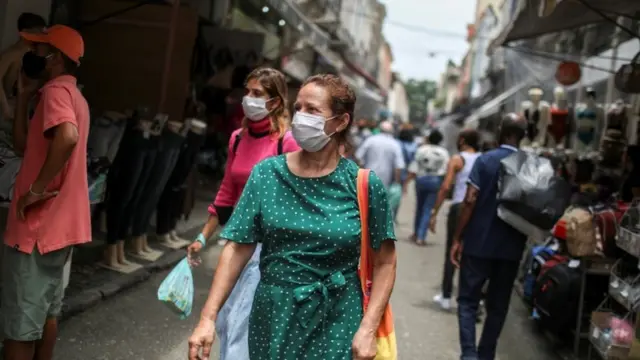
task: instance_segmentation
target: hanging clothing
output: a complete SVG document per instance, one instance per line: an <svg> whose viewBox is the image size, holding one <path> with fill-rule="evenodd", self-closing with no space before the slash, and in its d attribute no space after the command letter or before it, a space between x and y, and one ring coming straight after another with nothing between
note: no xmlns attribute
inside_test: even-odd
<svg viewBox="0 0 640 360"><path fill-rule="evenodd" d="M166 234L175 229L183 211L182 206L185 201L187 180L191 171L194 167L197 155L205 139L205 135L201 135L190 131L182 144L178 159L171 175L160 198L156 211L156 230L157 234L162 235Z"/></svg>
<svg viewBox="0 0 640 360"><path fill-rule="evenodd" d="M532 143L538 134L538 124L540 120L541 115L540 110L536 108L537 109L524 109L524 116L527 121L527 137Z"/></svg>
<svg viewBox="0 0 640 360"><path fill-rule="evenodd" d="M583 108L576 112L576 136L578 140L586 146L590 145L596 140L597 120L597 113L592 109L587 108Z"/></svg>
<svg viewBox="0 0 640 360"><path fill-rule="evenodd" d="M294 175L289 169L285 155L261 161L254 169L231 219L220 236L238 243L263 243L260 267L261 276L251 314L249 336L249 360L352 360L351 343L363 317L361 286L357 274L359 260L361 227L356 191L356 178L359 167L352 161L341 158L335 170L328 175L317 178L304 178ZM382 181L372 171L369 181L369 227L372 247L377 250L385 240L395 240L393 220Z"/></svg>
<svg viewBox="0 0 640 360"><path fill-rule="evenodd" d="M159 148L159 137L148 137L140 130L133 128L125 133L113 164L110 169L107 176L107 193L106 197L107 219L107 243L114 244L127 238L134 210L142 195L142 191L151 174Z"/></svg>
<svg viewBox="0 0 640 360"><path fill-rule="evenodd" d="M548 126L547 130L549 134L552 138L555 145L563 144L563 141L568 133L569 127L569 110L552 107L551 110L551 122Z"/></svg>
<svg viewBox="0 0 640 360"><path fill-rule="evenodd" d="M181 146L185 139L184 137L167 129L166 128L161 136L155 159L151 167L146 183L141 184L140 195L141 195L132 211L131 228L131 236L136 237L146 234L152 217L160 198L176 164L180 154Z"/></svg>

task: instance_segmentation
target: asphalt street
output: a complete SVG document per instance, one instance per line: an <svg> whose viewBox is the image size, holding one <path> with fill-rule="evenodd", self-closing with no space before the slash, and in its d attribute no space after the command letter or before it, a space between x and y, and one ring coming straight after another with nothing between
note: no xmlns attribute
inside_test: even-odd
<svg viewBox="0 0 640 360"><path fill-rule="evenodd" d="M208 291L217 257L220 248L210 248L203 257L203 265L194 272L194 280L196 288L194 311L189 319L181 320L156 298L157 289L167 272L158 274L140 286L118 295L81 314L70 319L61 324L55 360L186 360L187 340L197 320ZM429 246L417 247L409 242L414 206L410 193L404 201L399 215L400 223L397 228L399 260L397 280L392 299L399 350L399 359L404 360L455 360L459 358L458 329L455 312L443 312L434 306L431 299L438 292L444 257L444 215L439 219L437 233L429 238ZM514 294L510 314L499 344L498 360L552 360L556 359L548 343L535 334L526 310L518 297Z"/></svg>

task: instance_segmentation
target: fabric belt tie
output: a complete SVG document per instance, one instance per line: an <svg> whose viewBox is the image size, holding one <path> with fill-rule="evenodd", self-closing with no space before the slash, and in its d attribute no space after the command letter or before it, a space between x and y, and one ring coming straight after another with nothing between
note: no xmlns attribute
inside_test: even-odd
<svg viewBox="0 0 640 360"><path fill-rule="evenodd" d="M303 328L307 328L311 321L319 317L322 323L324 329L325 319L328 313L330 303L329 298L330 293L345 287L347 281L347 277L341 272L335 272L322 281L318 281L310 284L297 287L294 290L294 296L298 307L296 311L296 316ZM349 278L356 278L357 274L353 273ZM319 313L318 309L322 304L322 308Z"/></svg>

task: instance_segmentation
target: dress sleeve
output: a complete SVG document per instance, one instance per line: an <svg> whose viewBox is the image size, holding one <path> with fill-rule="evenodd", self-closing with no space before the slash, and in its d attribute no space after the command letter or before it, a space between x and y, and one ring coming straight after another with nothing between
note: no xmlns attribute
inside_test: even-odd
<svg viewBox="0 0 640 360"><path fill-rule="evenodd" d="M394 222L393 217L387 197L387 192L380 178L371 170L369 178L369 228L371 245L374 249L378 249L384 240L396 240L394 229Z"/></svg>
<svg viewBox="0 0 640 360"><path fill-rule="evenodd" d="M261 211L258 181L260 177L260 166L256 165L253 170L245 186L239 201L235 207L231 216L220 236L222 239L226 239L238 243L248 244L260 242L261 236L261 227L260 223Z"/></svg>
<svg viewBox="0 0 640 360"><path fill-rule="evenodd" d="M223 178L213 203L209 206L208 210L211 215L219 216L225 212L230 213L239 195L232 182L231 169L235 155L233 152L235 141L237 141L236 136L238 132L236 130L230 138L228 146L228 155Z"/></svg>

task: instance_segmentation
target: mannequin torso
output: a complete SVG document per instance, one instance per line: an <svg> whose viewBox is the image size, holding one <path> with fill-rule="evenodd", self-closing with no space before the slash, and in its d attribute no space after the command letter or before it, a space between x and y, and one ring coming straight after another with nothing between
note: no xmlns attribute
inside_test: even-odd
<svg viewBox="0 0 640 360"><path fill-rule="evenodd" d="M526 101L522 103L522 115L527 121L527 136L521 141L521 146L537 147L543 145L547 132L547 127L549 123L550 114L549 109L549 104L544 101Z"/></svg>
<svg viewBox="0 0 640 360"><path fill-rule="evenodd" d="M554 102L550 111L550 121L548 127L548 132L549 136L545 139L547 147L556 147L565 145L565 138L569 131L570 119L569 121L570 114L564 90L560 86L554 90Z"/></svg>
<svg viewBox="0 0 640 360"><path fill-rule="evenodd" d="M586 103L580 104L576 107L575 115L576 127L574 146L574 150L579 153L587 153L596 149L598 140L598 127L604 120L603 110L597 106L594 99L589 98Z"/></svg>

